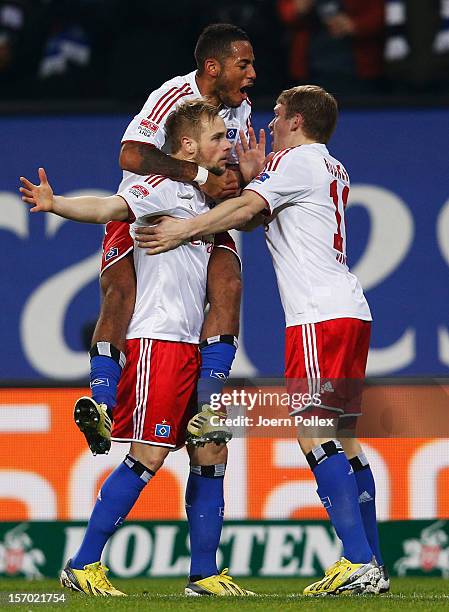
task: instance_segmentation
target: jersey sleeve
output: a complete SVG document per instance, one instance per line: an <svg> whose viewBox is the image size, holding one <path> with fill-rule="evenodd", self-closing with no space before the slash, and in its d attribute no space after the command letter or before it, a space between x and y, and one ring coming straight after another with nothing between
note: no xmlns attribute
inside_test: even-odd
<svg viewBox="0 0 449 612"><path fill-rule="evenodd" d="M166 189L162 188L158 188L158 184L170 179L163 177L157 177L154 181L154 187L148 183L142 181L135 184L118 193L118 195L124 199L127 204L130 211L129 220L130 224L134 222L141 225L147 225L152 216L158 216L158 214L169 214L173 212L173 198L170 198Z"/></svg>
<svg viewBox="0 0 449 612"><path fill-rule="evenodd" d="M122 142L133 141L142 142L156 147L160 149L164 146L167 137L165 127L166 120L172 110L188 96L192 95L192 91L188 83L178 85L169 82L165 84L157 90L151 93L139 114L135 116L128 126L122 139Z"/></svg>
<svg viewBox="0 0 449 612"><path fill-rule="evenodd" d="M285 205L295 203L308 196L312 190L312 178L307 164L302 162L298 157L294 155L293 150L289 149L277 153L265 167L263 171L248 184L244 189L255 192L264 199L271 214L277 209ZM292 151L291 158L288 154Z"/></svg>

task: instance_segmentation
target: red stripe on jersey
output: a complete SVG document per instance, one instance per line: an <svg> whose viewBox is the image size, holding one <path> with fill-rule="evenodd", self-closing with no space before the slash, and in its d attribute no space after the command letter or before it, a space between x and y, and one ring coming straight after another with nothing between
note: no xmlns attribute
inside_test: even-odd
<svg viewBox="0 0 449 612"><path fill-rule="evenodd" d="M155 187L168 177L167 177L160 175L151 175L144 181L146 182L154 188Z"/></svg>
<svg viewBox="0 0 449 612"><path fill-rule="evenodd" d="M158 104L157 108L155 108L152 114L152 119L156 124L159 120L160 114L163 111L167 104L180 93L186 91L192 91L187 83L181 87L173 88L167 95L162 98Z"/></svg>
<svg viewBox="0 0 449 612"><path fill-rule="evenodd" d="M180 93L175 97L172 100L169 104L165 109L162 114L161 113L154 122L159 123L164 117L181 98L192 94L192 90L188 89L187 91Z"/></svg>
<svg viewBox="0 0 449 612"><path fill-rule="evenodd" d="M281 160L287 153L291 151L291 148L289 148L282 152L281 156L280 154L279 156L274 163L272 170L273 171L275 171L277 168Z"/></svg>
<svg viewBox="0 0 449 612"><path fill-rule="evenodd" d="M179 89L180 88L174 87L173 87L160 97L153 107L152 111L151 111L150 115L146 117L151 120L161 104L167 96L168 96Z"/></svg>
<svg viewBox="0 0 449 612"><path fill-rule="evenodd" d="M278 152L273 155L273 156L269 161L264 169L268 171L271 170L272 165L274 161L279 154L279 152Z"/></svg>
<svg viewBox="0 0 449 612"><path fill-rule="evenodd" d="M269 171L274 171L277 167L281 158L287 153L291 150L290 147L289 149L285 149L277 152L269 162L266 169Z"/></svg>
<svg viewBox="0 0 449 612"><path fill-rule="evenodd" d="M151 185L156 181L161 178L163 178L162 175L156 174L150 174L145 181Z"/></svg>
<svg viewBox="0 0 449 612"><path fill-rule="evenodd" d="M151 113L147 118L157 123L156 117L159 112L171 98L177 94L178 92L186 90L186 88L190 89L189 83L185 83L182 87L174 87L169 90L159 98L159 99L155 104Z"/></svg>
<svg viewBox="0 0 449 612"><path fill-rule="evenodd" d="M159 179L152 183L152 187L154 188L158 186L161 183L169 177L160 177Z"/></svg>

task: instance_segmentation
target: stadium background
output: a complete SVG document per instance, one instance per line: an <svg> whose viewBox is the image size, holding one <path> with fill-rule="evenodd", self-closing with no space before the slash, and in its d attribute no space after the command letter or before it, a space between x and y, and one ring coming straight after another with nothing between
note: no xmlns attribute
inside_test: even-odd
<svg viewBox="0 0 449 612"><path fill-rule="evenodd" d="M136 77L134 63L130 78L135 87L127 100L114 98L88 99L88 85L77 92L66 86L71 66L69 61L62 82L54 78L31 103L18 83L14 101L6 101L15 85L2 89L0 127L3 154L0 181L0 232L3 250L0 278L2 286L0 424L0 484L1 510L0 541L19 524L37 521L85 521L100 484L124 452L119 446L107 457L92 458L71 420L72 403L81 393L89 371L85 344L99 308L98 271L102 228L29 213L17 194L18 175L34 176L38 166L45 166L58 194L113 193L121 178L117 162L120 138L132 114L140 108L146 93L159 84L157 74ZM445 84L438 80L398 87L383 79L368 96L341 91L342 118L329 146L333 154L344 161L352 180L347 219L349 265L362 281L374 318L368 374L389 379L380 382L394 394L396 405L416 404L415 409L426 415L426 437L406 437L404 431L391 431L389 439L369 438L363 441L377 478L379 516L382 521L418 519L428 522L409 529L423 543L422 529L434 525L446 532L449 515L449 437L431 409L449 393L445 378L449 362L449 212L448 161L443 149L449 125ZM269 437L232 440L226 483L227 518L239 521L296 520L300 526L325 517L311 476L292 439ZM237 236L244 262L244 289L241 343L233 375L240 379L281 376L283 359L283 318L273 272L262 231ZM143 495L129 518L136 521L183 521L183 492L188 473L186 454L182 451L171 455L166 467ZM265 49L258 64L260 74L268 61L270 79L262 75L260 93L255 88L254 127L266 127L276 91L292 82L287 70L272 70L283 59L287 67L287 43L270 63ZM181 70L170 65L176 60L169 57L161 80ZM193 28L184 42L192 47L197 31ZM273 11L275 3L246 2L251 8L269 5ZM256 55L262 46L259 32L254 41ZM0 20L7 5L20 3L0 2ZM83 77L92 78L91 65Z"/></svg>

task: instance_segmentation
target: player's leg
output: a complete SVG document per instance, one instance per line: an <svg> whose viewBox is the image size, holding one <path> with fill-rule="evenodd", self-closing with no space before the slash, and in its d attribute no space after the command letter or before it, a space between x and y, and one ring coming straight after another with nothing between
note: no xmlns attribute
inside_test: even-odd
<svg viewBox="0 0 449 612"><path fill-rule="evenodd" d="M225 472L227 460L227 448L225 444L218 445L210 442L203 447L197 448L190 445L187 447L190 460L190 472L186 490L185 501L190 533L191 553L190 582L218 574L216 556L222 529L224 514L224 496L223 489Z"/></svg>
<svg viewBox="0 0 449 612"><path fill-rule="evenodd" d="M343 545L343 558L326 571L324 579L307 587L304 593L312 595L330 592L334 593L354 589L354 592L367 592L376 587L379 577L377 568L372 562L373 554L366 536L359 505L357 484L349 462L336 436L330 439L315 437L300 437L299 442L317 483L317 492L335 530ZM310 436L306 432L303 436ZM351 581L346 581L349 576Z"/></svg>
<svg viewBox="0 0 449 612"><path fill-rule="evenodd" d="M225 572L219 573L216 559L224 518L224 497L223 488L227 457L227 446L223 444L208 443L203 447L188 446L190 461L190 473L186 491L186 511L188 519L191 549L191 563L189 580L184 593L190 595L252 595L253 593L242 588Z"/></svg>
<svg viewBox="0 0 449 612"><path fill-rule="evenodd" d="M127 360L118 386L117 403L114 414L113 440L131 442L130 452L123 463L111 474L102 487L79 552L68 563L61 577L63 584L69 586L74 575L79 581L71 587L78 588L82 579L91 580L92 571L99 580L104 578L104 570L100 563L101 553L108 539L124 520L145 486L161 466L168 452L184 444L185 430L199 369L199 356L195 345L141 338L128 340L126 346ZM89 592L88 586L84 585L83 592Z"/></svg>
<svg viewBox="0 0 449 612"><path fill-rule="evenodd" d="M81 546L75 555L67 563L61 574L61 585L74 590L94 595L107 596L119 596L124 594L113 587L106 575L107 568L101 563L101 556L106 543L126 518L142 491L162 465L170 449L139 443L132 443L129 453L124 460L110 475L103 484L99 492L97 500L89 520Z"/></svg>
<svg viewBox="0 0 449 612"><path fill-rule="evenodd" d="M353 469L358 491L358 499L365 531L369 543L381 572L382 577L379 586L380 593L388 591L390 586L388 574L383 562L380 546L378 533L375 501L376 495L375 480L370 466L356 435L357 419L362 413L363 388L369 347L371 326L369 322L351 320L347 323L354 328L351 334L350 349L352 356L348 361L345 384L347 400L344 415L340 416L338 435L346 455Z"/></svg>
<svg viewBox="0 0 449 612"><path fill-rule="evenodd" d="M333 326L329 321L324 323L300 325L287 328L286 343L286 376L291 387L293 380L298 385L307 384L310 396L319 393L319 398L308 407L309 414L333 419L333 424L324 428L312 428L301 425L298 432L299 443L317 482L317 493L343 545L343 557L327 571L324 579L306 588L304 594L336 593L349 588L361 591L371 587L371 581L379 577L378 569L372 562L373 553L366 537L359 506L357 485L349 462L337 437L338 416L342 409L335 388L335 381L339 374L334 365L341 362L338 353L344 340L339 333L339 323ZM323 392L326 387L332 391Z"/></svg>
<svg viewBox="0 0 449 612"><path fill-rule="evenodd" d="M126 331L134 308L136 288L136 283L132 252L133 248L128 225L121 223L110 223L105 238L100 283L102 295L102 302L100 314L94 333L90 353L91 364L90 369L90 381L92 397L82 397L75 403L74 416L76 424L84 434L94 455L108 452L110 447L110 434L114 407L116 403L116 392L121 373L126 360L124 355Z"/></svg>
<svg viewBox="0 0 449 612"><path fill-rule="evenodd" d="M382 577L379 587L380 592L387 592L390 587L390 583L388 573L383 561L381 552L377 522L376 507L376 490L374 477L369 463L357 438L347 435L341 436L339 430L339 437L344 451L354 472L354 476L357 484L359 505L366 535L371 548L374 554L376 561L380 568ZM344 424L347 419L343 418L339 422Z"/></svg>
<svg viewBox="0 0 449 612"><path fill-rule="evenodd" d="M192 443L204 443L211 440L228 441L232 435L226 428L214 426L209 422L214 413L207 409L211 402L211 395L220 395L229 375L236 352L239 329L241 293L242 288L240 262L234 243L228 233L215 237L218 243L212 252L208 267L207 294L210 307L203 325L200 348L202 362L198 387L198 404L200 412L188 424L188 433Z"/></svg>

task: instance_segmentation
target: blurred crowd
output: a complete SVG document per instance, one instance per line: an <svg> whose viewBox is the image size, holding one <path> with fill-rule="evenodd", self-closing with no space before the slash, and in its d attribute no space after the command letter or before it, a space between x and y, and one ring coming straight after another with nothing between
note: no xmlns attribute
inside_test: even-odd
<svg viewBox="0 0 449 612"><path fill-rule="evenodd" d="M269 96L285 87L306 82L318 83L339 95L360 96L379 94L449 93L449 0L168 0L164 2L148 0L0 0L0 100L67 99L110 98L120 100L140 99L171 76L188 72L194 68L193 49L199 33L210 22L231 22L244 28L252 39L256 55L257 83L256 96Z"/></svg>

